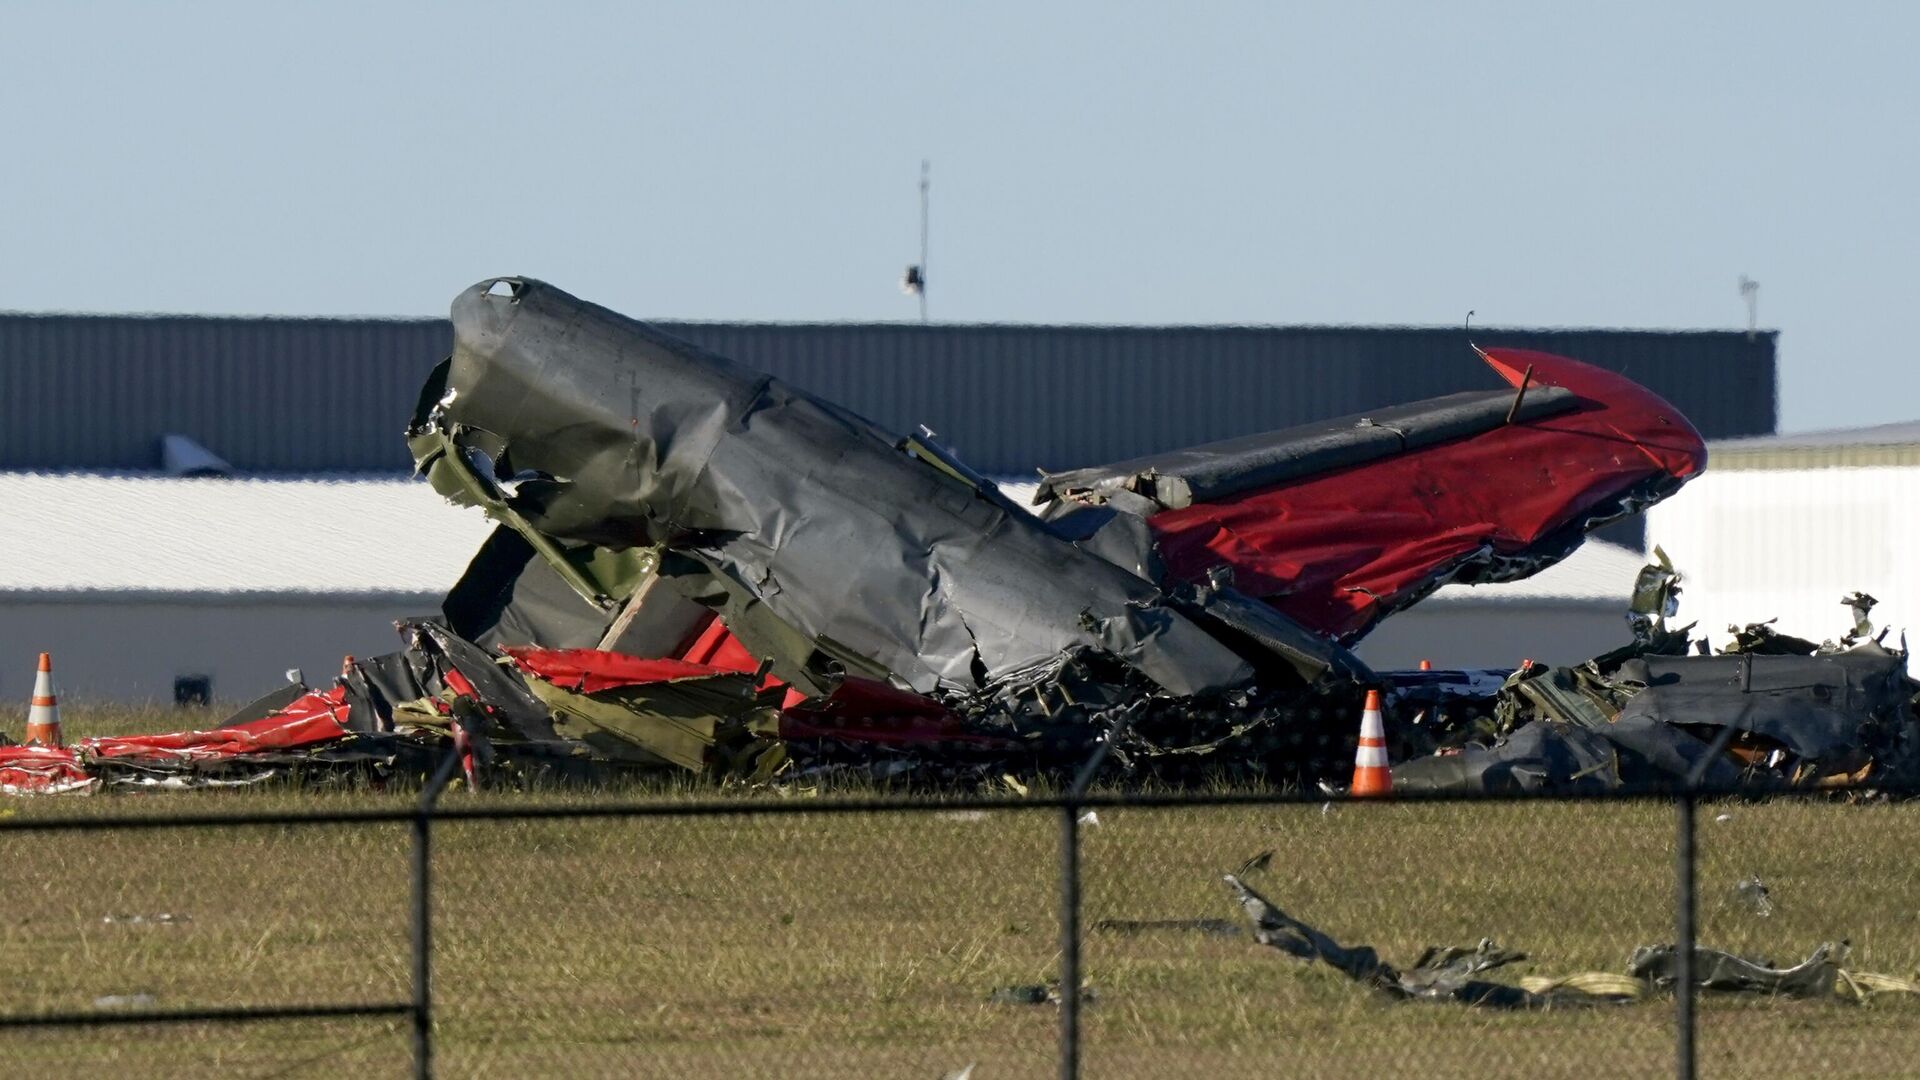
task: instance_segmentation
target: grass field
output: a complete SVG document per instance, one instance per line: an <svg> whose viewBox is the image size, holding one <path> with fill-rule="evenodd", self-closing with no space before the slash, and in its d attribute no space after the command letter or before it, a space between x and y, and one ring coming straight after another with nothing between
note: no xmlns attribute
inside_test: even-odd
<svg viewBox="0 0 1920 1080"><path fill-rule="evenodd" d="M975 1061L975 1080L1053 1075L1056 1010L987 1002L994 987L1047 981L1056 966L1057 822L1052 813L824 815L446 824L436 827L436 990L441 1076L937 1077ZM1264 848L1277 853L1255 884L1295 915L1406 964L1427 944L1471 944L1488 935L1533 957L1506 975L1621 969L1634 945L1671 940L1673 811L1662 805L1379 806L1102 811L1083 836L1085 920L1235 917L1217 875ZM106 996L144 995L153 1007L405 999L407 992L407 835L404 827L292 827L132 833L0 834L5 870L0 1011L89 1009ZM1520 1016L1385 1002L1245 939L1174 931L1129 935L1089 930L1084 965L1098 998L1085 1010L1085 1076L1141 1077L1662 1075L1672 1068L1671 1002ZM1701 941L1794 963L1822 939L1850 938L1857 968L1911 977L1920 963L1913 851L1920 808L1778 802L1708 807L1700 825ZM408 1070L405 1023L371 1020L200 1027L8 1031L2 1038L9 1075L384 1076ZM1920 1041L1920 1004L1888 998L1869 1004L1715 1000L1703 1004L1701 1055L1704 1075L1912 1076ZM403 803L404 796L280 790L11 801L0 813L27 816ZM175 727L178 716L67 712L69 738L103 727ZM1778 909L1762 919L1732 901L1732 884L1753 873L1767 881ZM452 792L451 801L516 798Z"/></svg>

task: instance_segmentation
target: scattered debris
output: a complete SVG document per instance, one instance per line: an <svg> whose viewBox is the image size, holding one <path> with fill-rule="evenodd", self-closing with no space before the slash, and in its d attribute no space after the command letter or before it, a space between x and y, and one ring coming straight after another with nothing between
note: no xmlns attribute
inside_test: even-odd
<svg viewBox="0 0 1920 1080"><path fill-rule="evenodd" d="M1681 579L1663 549L1656 545L1653 550L1654 561L1641 569L1636 579L1629 606L1628 619L1634 642L1649 645L1664 627L1665 620L1676 614L1681 590Z"/></svg>
<svg viewBox="0 0 1920 1080"><path fill-rule="evenodd" d="M1757 875L1743 879L1736 884L1733 891L1734 898L1744 910L1759 917L1770 917L1774 910L1774 905L1767 887Z"/></svg>
<svg viewBox="0 0 1920 1080"><path fill-rule="evenodd" d="M1499 947L1492 939L1483 939L1475 948L1429 947L1405 973L1381 960L1371 946L1344 947L1324 933L1288 915L1232 874L1222 876L1252 928L1254 940L1301 959L1327 964L1361 984L1392 998L1453 1002L1478 1007L1502 1009L1528 1009L1599 1004L1603 999L1576 989L1555 988L1541 994L1516 986L1474 978L1479 974L1525 959L1524 954Z"/></svg>
<svg viewBox="0 0 1920 1080"><path fill-rule="evenodd" d="M1834 995L1841 963L1849 956L1849 946L1845 941L1822 943L1801 963L1789 968L1775 968L1770 960L1745 958L1719 950L1696 946L1693 951L1693 983L1701 989L1799 997L1826 997ZM1670 944L1637 948L1629 960L1628 973L1661 988L1671 989L1676 981L1677 947Z"/></svg>
<svg viewBox="0 0 1920 1080"><path fill-rule="evenodd" d="M988 994L988 1002L995 1004L1035 1005L1040 1004L1059 1004L1062 999L1059 982L1050 982L1045 984L1028 984L997 988ZM1083 1004L1093 1003L1098 998L1093 988L1083 985L1080 991L1079 1001Z"/></svg>
<svg viewBox="0 0 1920 1080"><path fill-rule="evenodd" d="M1243 880L1251 875L1264 872L1268 869L1275 853L1273 849L1267 849L1250 858L1235 871L1235 876Z"/></svg>
<svg viewBox="0 0 1920 1080"><path fill-rule="evenodd" d="M1130 935L1163 932L1195 932L1205 936L1232 937L1242 936L1241 928L1228 920L1213 918L1190 919L1128 920L1118 919L1101 919L1093 924L1094 931Z"/></svg>
<svg viewBox="0 0 1920 1080"><path fill-rule="evenodd" d="M1303 960L1321 962L1391 999L1449 1001L1470 1006L1501 1009L1536 1009L1639 1001L1657 990L1671 991L1676 981L1677 948L1670 944L1635 948L1624 973L1585 972L1562 976L1525 976L1515 986L1476 978L1479 974L1527 959L1525 954L1499 947L1490 937L1474 948L1428 947L1410 970L1402 971L1382 961L1370 946L1343 947L1328 935L1287 914L1230 873L1222 877L1252 928L1254 940ZM1864 1002L1876 995L1894 993L1920 996L1920 983L1882 974L1848 971L1841 966L1850 955L1847 941L1822 943L1801 964L1779 969L1770 960L1747 958L1703 946L1693 949L1693 986L1702 990Z"/></svg>
<svg viewBox="0 0 1920 1080"><path fill-rule="evenodd" d="M109 925L178 925L194 921L190 915L162 912L153 915L131 914L110 914L103 917L102 922Z"/></svg>
<svg viewBox="0 0 1920 1080"><path fill-rule="evenodd" d="M1498 690L1456 707L1453 716L1467 715L1450 728L1408 731L1403 763L1394 766L1396 790L1575 792L1629 788L1665 790L1696 783L1706 791L1760 791L1790 787L1851 787L1920 783L1920 684L1906 674L1907 653L1860 637L1871 599L1855 593L1856 631L1823 646L1755 624L1736 630L1730 647L1718 655L1690 637L1691 627L1669 630L1664 615L1634 612L1635 641L1573 668L1531 664L1509 674ZM1663 554L1644 570L1634 605L1666 604L1679 589ZM1402 696L1425 701L1418 682L1400 672Z"/></svg>

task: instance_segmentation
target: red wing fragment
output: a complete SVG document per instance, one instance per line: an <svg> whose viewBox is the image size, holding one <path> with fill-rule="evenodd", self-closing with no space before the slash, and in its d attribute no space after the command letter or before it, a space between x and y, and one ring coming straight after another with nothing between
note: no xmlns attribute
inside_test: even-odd
<svg viewBox="0 0 1920 1080"><path fill-rule="evenodd" d="M1496 581L1525 576L1567 555L1585 530L1663 497L1705 467L1702 437L1673 406L1627 378L1570 359L1520 349L1487 349L1480 355L1516 388L1532 369L1529 385L1561 387L1582 399L1577 407L1369 462L1154 515L1149 521L1172 575L1196 583L1223 563L1234 571L1234 584L1309 628L1351 644L1379 620L1449 581Z"/></svg>
<svg viewBox="0 0 1920 1080"><path fill-rule="evenodd" d="M743 668L692 662L678 659L645 659L624 654L588 649L546 649L524 646L508 646L502 650L523 671L574 692L591 694L626 686L647 685L720 675L734 675L755 670L753 664ZM717 620L711 625L724 627Z"/></svg>
<svg viewBox="0 0 1920 1080"><path fill-rule="evenodd" d="M89 775L78 760L75 751L68 747L0 746L0 794L11 795L79 793L90 793L98 787L100 780Z"/></svg>
<svg viewBox="0 0 1920 1080"><path fill-rule="evenodd" d="M950 742L992 747L1011 746L1010 740L971 731L962 718L927 697L871 679L848 677L825 700L809 701L790 691L781 713L779 735L788 739L837 739L901 747ZM503 650L522 671L573 692L591 694L622 687L752 673L760 666L716 618L683 654L708 657L711 663L677 659L649 659L589 649L554 650L531 647L508 647ZM767 687L780 685L777 680L768 680Z"/></svg>
<svg viewBox="0 0 1920 1080"><path fill-rule="evenodd" d="M104 760L162 760L235 758L254 753L295 750L337 740L350 734L346 721L350 710L342 687L312 691L261 720L205 731L187 731L150 735L88 738L79 743L83 757Z"/></svg>

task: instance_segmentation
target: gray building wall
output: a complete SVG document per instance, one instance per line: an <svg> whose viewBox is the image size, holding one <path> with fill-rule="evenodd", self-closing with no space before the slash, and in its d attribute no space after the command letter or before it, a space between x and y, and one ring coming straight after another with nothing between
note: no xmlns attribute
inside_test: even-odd
<svg viewBox="0 0 1920 1080"><path fill-rule="evenodd" d="M215 701L233 704L250 700L284 684L285 669L300 666L311 684L324 684L339 672L342 654L369 656L397 651L403 644L391 626L395 619L438 612L438 597L360 596L268 596L202 600L194 597L118 597L98 595L76 599L0 599L0 699L19 704L8 730L16 739L34 677L34 661L39 651L51 651L61 702L172 703L174 679L190 675L210 675Z"/></svg>
<svg viewBox="0 0 1920 1080"><path fill-rule="evenodd" d="M672 333L834 400L897 432L924 422L983 473L1017 475L1104 463L1466 389L1498 386L1457 328L1279 327L1126 327L870 324L746 324L660 322ZM449 350L450 328L444 320L214 318L172 316L0 315L0 469L142 469L156 467L159 436L175 432L195 438L243 470L272 472L391 471L410 467L401 433L424 375ZM1667 397L1711 438L1770 433L1775 427L1776 340L1773 333L1475 329L1474 341L1554 351L1625 373Z"/></svg>
<svg viewBox="0 0 1920 1080"><path fill-rule="evenodd" d="M1630 641L1625 601L1544 600L1468 602L1431 599L1384 620L1355 650L1375 670L1417 669L1420 659L1430 659L1437 668L1513 668L1525 659L1560 665L1575 664Z"/></svg>

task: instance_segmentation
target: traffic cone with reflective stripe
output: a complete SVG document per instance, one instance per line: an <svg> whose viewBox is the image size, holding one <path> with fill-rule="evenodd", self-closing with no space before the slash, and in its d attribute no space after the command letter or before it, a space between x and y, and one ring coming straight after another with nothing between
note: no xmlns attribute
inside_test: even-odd
<svg viewBox="0 0 1920 1080"><path fill-rule="evenodd" d="M1384 728L1379 691L1369 689L1366 696L1350 794L1356 797L1389 795L1391 789L1391 777L1384 735Z"/></svg>
<svg viewBox="0 0 1920 1080"><path fill-rule="evenodd" d="M28 745L59 747L63 745L57 699L52 678L50 654L42 651L38 659L38 667L26 730L26 741Z"/></svg>

